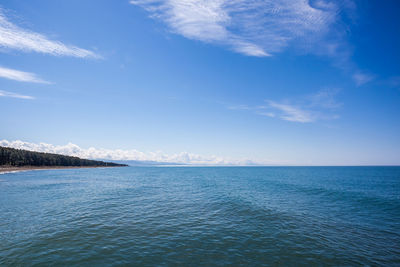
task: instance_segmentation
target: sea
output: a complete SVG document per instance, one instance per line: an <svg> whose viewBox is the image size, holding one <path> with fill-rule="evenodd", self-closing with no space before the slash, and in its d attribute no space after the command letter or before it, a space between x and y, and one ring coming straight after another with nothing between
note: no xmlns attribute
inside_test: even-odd
<svg viewBox="0 0 400 267"><path fill-rule="evenodd" d="M30 171L4 174L0 175L0 266L400 266L400 167L122 167L118 168L75 169Z"/></svg>

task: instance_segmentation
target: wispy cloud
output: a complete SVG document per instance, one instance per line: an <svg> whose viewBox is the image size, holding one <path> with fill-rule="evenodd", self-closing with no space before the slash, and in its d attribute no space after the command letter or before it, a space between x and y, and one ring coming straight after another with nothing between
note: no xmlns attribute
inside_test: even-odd
<svg viewBox="0 0 400 267"><path fill-rule="evenodd" d="M8 97L12 98L27 99L35 99L34 97L26 95L23 95L11 92L0 90L0 97Z"/></svg>
<svg viewBox="0 0 400 267"><path fill-rule="evenodd" d="M164 163L172 163L196 165L263 165L272 164L272 162L262 161L254 161L246 159L239 160L235 160L214 156L206 156L185 152L174 154L167 154L160 151L154 152L143 152L136 150L130 150L114 149L116 150L97 148L91 147L86 149L82 148L75 144L69 143L65 145L55 145L44 143L34 143L17 140L16 141L0 140L0 146L22 149L41 152L60 154L90 159L128 160L147 161L152 161Z"/></svg>
<svg viewBox="0 0 400 267"><path fill-rule="evenodd" d="M226 47L236 52L250 56L262 57L271 56L289 48L294 48L301 53L308 53L330 58L333 65L351 74L357 86L363 85L372 80L373 76L359 71L357 66L352 62L352 49L347 40L348 28L348 23L354 21L356 10L356 6L354 0L340 0L336 1L326 0L179 0L130 0L131 4L144 8L152 17L165 23L171 31L190 39ZM345 24L343 19L347 19Z"/></svg>
<svg viewBox="0 0 400 267"><path fill-rule="evenodd" d="M247 105L230 105L232 106L228 106L227 108L233 110L249 110L253 109L253 108Z"/></svg>
<svg viewBox="0 0 400 267"><path fill-rule="evenodd" d="M393 88L400 88L400 76L393 76L389 78L383 83Z"/></svg>
<svg viewBox="0 0 400 267"><path fill-rule="evenodd" d="M26 52L36 52L54 55L57 56L70 56L82 58L98 58L101 57L89 50L83 49L75 46L63 44L62 42L51 40L45 36L45 35L21 28L9 21L0 7L0 47L7 49L13 49Z"/></svg>
<svg viewBox="0 0 400 267"><path fill-rule="evenodd" d="M374 75L369 74L361 72L357 72L353 74L353 79L358 87L365 84L373 80L374 79Z"/></svg>
<svg viewBox="0 0 400 267"><path fill-rule="evenodd" d="M273 109L277 110L280 114L278 115L281 119L289 121L305 123L308 122L313 122L315 119L313 115L310 111L305 110L300 107L295 106L290 104L279 103L272 101L267 101L268 105ZM270 113L273 114L275 113Z"/></svg>
<svg viewBox="0 0 400 267"><path fill-rule="evenodd" d="M338 101L337 102L336 97L340 90L336 88L325 88L313 94L309 95L305 97L305 102L309 103L308 106L312 108L321 108L326 109L335 110L339 108L344 104Z"/></svg>
<svg viewBox="0 0 400 267"><path fill-rule="evenodd" d="M313 94L301 97L298 100L288 99L280 101L265 100L265 104L255 106L243 105L229 106L226 108L233 110L242 110L251 111L255 114L273 118L280 118L280 119L293 122L308 123L314 122L320 120L336 119L339 116L334 112L343 105L336 101L335 97L339 90L335 89L323 89Z"/></svg>
<svg viewBox="0 0 400 267"><path fill-rule="evenodd" d="M228 1L222 0L132 0L130 3L144 8L150 13L151 17L159 19L166 23L172 31L188 38L227 46L237 52L251 56L267 56L280 51L291 44L301 42L307 44L320 41L330 30L332 26L338 19L341 9L345 7L340 1L336 2L320 0L313 1L303 0L232 0Z"/></svg>
<svg viewBox="0 0 400 267"><path fill-rule="evenodd" d="M50 82L43 80L38 77L33 73L20 71L13 69L5 68L0 66L0 77L17 81L23 82L42 83L46 83L46 84L50 83Z"/></svg>

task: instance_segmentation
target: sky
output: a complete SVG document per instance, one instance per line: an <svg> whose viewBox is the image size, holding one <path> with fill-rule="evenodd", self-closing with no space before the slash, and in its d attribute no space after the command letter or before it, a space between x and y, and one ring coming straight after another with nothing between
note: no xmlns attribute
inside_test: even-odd
<svg viewBox="0 0 400 267"><path fill-rule="evenodd" d="M369 0L279 0L105 0L91 1L69 0L8 0L0 2L0 145L97 159L132 160L147 160L190 164L225 165L400 165L400 2L396 0L377 1Z"/></svg>

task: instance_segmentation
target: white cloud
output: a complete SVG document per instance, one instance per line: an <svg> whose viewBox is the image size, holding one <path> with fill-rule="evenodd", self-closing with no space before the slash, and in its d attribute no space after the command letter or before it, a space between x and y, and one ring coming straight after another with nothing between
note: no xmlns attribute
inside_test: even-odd
<svg viewBox="0 0 400 267"><path fill-rule="evenodd" d="M313 115L308 111L305 110L300 107L297 107L293 105L274 102L272 101L268 101L269 106L281 112L280 117L281 118L288 121L299 122L305 123L308 122L313 122L315 119Z"/></svg>
<svg viewBox="0 0 400 267"><path fill-rule="evenodd" d="M355 72L357 73L353 74L353 78L357 86L360 86L365 84L373 80L374 78L374 76L373 75L361 72Z"/></svg>
<svg viewBox="0 0 400 267"><path fill-rule="evenodd" d="M280 51L292 43L297 43L301 42L305 44L318 43L326 34L337 20L341 8L340 1L335 3L321 0L314 1L302 0L183 0L133 0L129 3L142 7L150 13L151 17L156 18L166 23L172 31L187 38L227 46L239 53L252 56L267 56Z"/></svg>
<svg viewBox="0 0 400 267"><path fill-rule="evenodd" d="M325 88L317 92L306 97L307 101L309 101L309 106L312 107L322 108L329 109L335 109L340 108L343 104L339 102L337 102L336 97L336 96L340 91L339 89L335 88L329 89Z"/></svg>
<svg viewBox="0 0 400 267"><path fill-rule="evenodd" d="M400 76L394 76L389 78L388 78L384 83L389 86L393 88L400 87Z"/></svg>
<svg viewBox="0 0 400 267"><path fill-rule="evenodd" d="M9 79L22 82L44 83L50 83L48 82L43 80L38 77L33 73L26 72L20 71L13 69L5 68L0 66L0 77L3 78Z"/></svg>
<svg viewBox="0 0 400 267"><path fill-rule="evenodd" d="M12 98L27 99L34 99L34 97L25 95L23 95L15 93L2 90L0 90L0 97L8 97Z"/></svg>
<svg viewBox="0 0 400 267"><path fill-rule="evenodd" d="M233 106L229 106L226 108L233 110L248 110L253 109L247 105L231 105Z"/></svg>
<svg viewBox="0 0 400 267"><path fill-rule="evenodd" d="M0 47L8 49L13 49L28 52L36 52L54 55L57 56L70 56L84 58L100 58L94 52L74 46L63 44L62 42L51 40L45 36L45 35L21 28L9 21L0 7Z"/></svg>
<svg viewBox="0 0 400 267"><path fill-rule="evenodd" d="M0 140L0 146L41 152L61 154L72 156L76 156L81 158L94 159L125 160L152 161L166 163L171 163L197 165L251 165L260 164L267 165L272 163L270 162L261 161L257 162L246 159L238 160L227 159L215 156L204 156L187 152L183 152L176 154L167 154L160 151L154 152L147 152L147 153L136 150L130 150L114 149L116 150L97 148L91 147L87 149L82 148L77 145L70 143L66 145L55 145L44 143L37 144L18 140L14 141Z"/></svg>
<svg viewBox="0 0 400 267"><path fill-rule="evenodd" d="M283 120L294 122L307 123L314 122L320 120L327 120L340 118L335 112L335 111L342 106L342 103L337 102L335 98L336 94L340 91L337 89L323 89L313 94L301 97L294 101L290 100L279 101L265 100L266 104L254 106L242 105L228 106L227 109L234 110L250 111L255 114L272 118L279 118Z"/></svg>
<svg viewBox="0 0 400 267"><path fill-rule="evenodd" d="M271 117L272 118L276 117L276 114L272 112L266 112L258 110L257 109L256 114L263 116Z"/></svg>
<svg viewBox="0 0 400 267"><path fill-rule="evenodd" d="M352 50L347 41L348 27L348 22L354 22L356 7L354 0L339 0L335 1L329 0L130 0L131 4L144 8L152 17L166 23L171 31L190 39L227 47L231 50L249 56L263 57L273 55L290 47L294 48L301 53L309 53L329 57L332 61L333 65L353 75L353 79L358 86L362 85L372 80L373 76L358 71L356 66L352 61ZM346 24L342 21L346 17Z"/></svg>

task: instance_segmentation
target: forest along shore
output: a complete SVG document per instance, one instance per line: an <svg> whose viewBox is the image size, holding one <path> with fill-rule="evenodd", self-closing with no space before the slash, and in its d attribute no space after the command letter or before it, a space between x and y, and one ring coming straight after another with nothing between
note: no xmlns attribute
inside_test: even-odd
<svg viewBox="0 0 400 267"><path fill-rule="evenodd" d="M61 169L72 169L91 168L103 168L118 167L122 167L120 166L23 166L19 167L11 166L0 166L0 174L10 173L26 171L37 170L42 170Z"/></svg>
<svg viewBox="0 0 400 267"><path fill-rule="evenodd" d="M129 165L123 164L116 164L118 163L99 161L95 160L83 159L76 157L62 155L58 154L46 153L3 147L0 146L0 173L32 170L53 169L85 168L104 167L123 167Z"/></svg>

